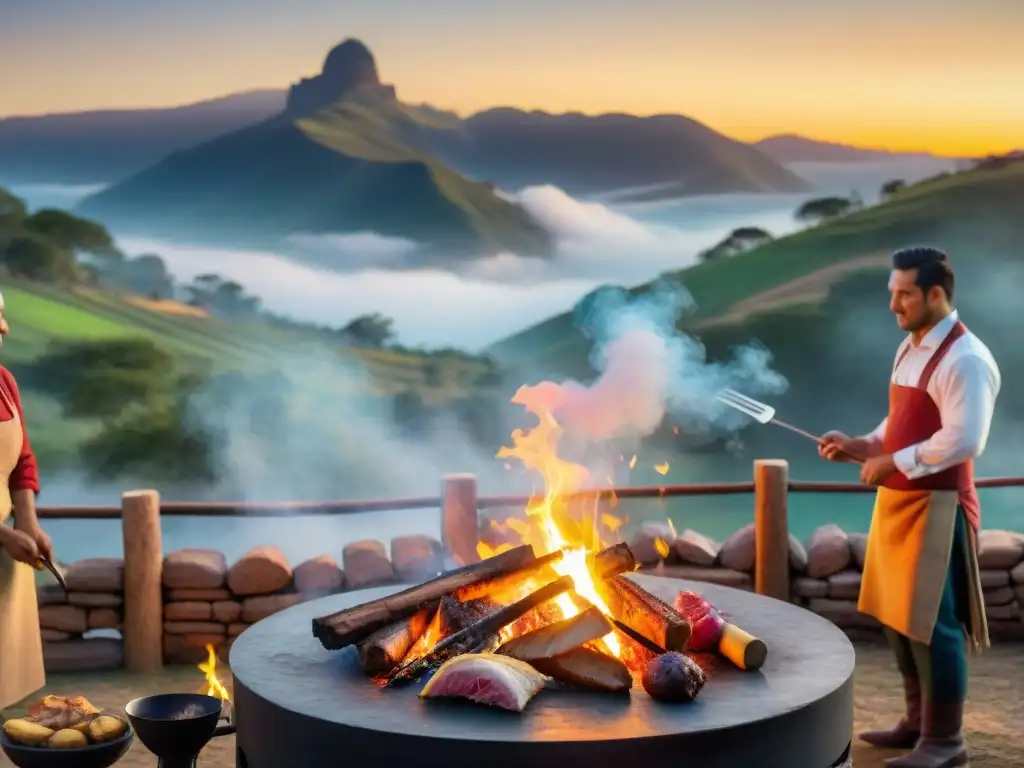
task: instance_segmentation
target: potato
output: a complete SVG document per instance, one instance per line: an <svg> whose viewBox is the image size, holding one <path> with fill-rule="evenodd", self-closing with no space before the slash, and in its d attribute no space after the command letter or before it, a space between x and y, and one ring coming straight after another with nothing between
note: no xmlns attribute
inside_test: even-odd
<svg viewBox="0 0 1024 768"><path fill-rule="evenodd" d="M121 719L115 716L109 715L100 715L89 721L88 728L88 735L91 741L95 743L101 743L115 740L124 735L128 727L126 723Z"/></svg>
<svg viewBox="0 0 1024 768"><path fill-rule="evenodd" d="M88 746L88 739L84 734L71 728L66 728L58 731L51 736L47 743L49 747L57 749L76 749Z"/></svg>
<svg viewBox="0 0 1024 768"><path fill-rule="evenodd" d="M67 726L88 736L88 729L91 722L97 715L90 715L77 722L68 726Z"/></svg>
<svg viewBox="0 0 1024 768"><path fill-rule="evenodd" d="M3 731L10 740L24 745L37 746L46 742L54 733L53 729L22 719L12 719L3 722Z"/></svg>
<svg viewBox="0 0 1024 768"><path fill-rule="evenodd" d="M642 682L644 688L652 698L665 702L693 701L706 682L706 675L699 665L686 655L678 652L668 652L655 657L649 662L643 673Z"/></svg>

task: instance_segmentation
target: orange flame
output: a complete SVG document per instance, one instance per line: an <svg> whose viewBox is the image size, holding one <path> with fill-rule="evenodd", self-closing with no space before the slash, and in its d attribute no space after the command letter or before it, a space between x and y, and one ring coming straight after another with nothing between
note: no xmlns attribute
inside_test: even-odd
<svg viewBox="0 0 1024 768"><path fill-rule="evenodd" d="M589 549L596 549L603 546L599 528L602 524L614 532L621 523L608 514L598 515L597 498L591 515L583 515L578 505L566 497L588 487L591 476L585 467L562 459L558 454L558 444L563 431L547 407L532 409L539 419L537 426L527 432L517 429L512 434L513 447L502 447L497 458L514 458L520 460L526 468L536 471L544 480L544 495L542 499L529 503L526 511L533 525L523 526L520 520L516 532L539 552L564 551L563 557L552 567L561 575L571 576L577 593L610 616L610 610L597 591L586 560ZM554 601L564 619L581 612L569 595L563 594ZM601 639L607 650L618 657L622 652L618 637L613 632Z"/></svg>
<svg viewBox="0 0 1024 768"><path fill-rule="evenodd" d="M230 695L227 689L221 682L216 674L217 660L215 649L212 644L206 644L205 648L208 654L207 661L203 662L198 665L198 669L205 674L206 687L205 694L225 701L230 701Z"/></svg>

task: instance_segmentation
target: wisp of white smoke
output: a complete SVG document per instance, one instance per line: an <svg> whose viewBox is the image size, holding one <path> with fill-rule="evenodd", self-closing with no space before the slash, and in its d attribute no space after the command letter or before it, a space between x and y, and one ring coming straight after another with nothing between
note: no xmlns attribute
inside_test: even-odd
<svg viewBox="0 0 1024 768"><path fill-rule="evenodd" d="M595 342L591 361L599 376L590 385L571 380L558 383L548 381L520 388L513 400L535 414L550 412L569 437L591 443L634 442L653 434L668 415L691 434L706 434L716 430L733 431L749 421L739 413L717 402L714 396L722 387L736 387L751 395L780 394L789 386L785 378L771 368L771 354L764 347L752 344L734 350L732 359L725 362L709 362L704 345L676 328L681 313L694 307L692 298L684 287L661 281L649 291L632 300L625 291L599 291L580 310L578 320Z"/></svg>

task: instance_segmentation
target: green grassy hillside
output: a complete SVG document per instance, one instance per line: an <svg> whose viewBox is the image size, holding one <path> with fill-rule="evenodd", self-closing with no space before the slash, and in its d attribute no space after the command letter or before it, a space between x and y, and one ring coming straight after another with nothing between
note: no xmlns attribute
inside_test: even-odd
<svg viewBox="0 0 1024 768"><path fill-rule="evenodd" d="M81 438L93 432L96 424L86 420L68 420L62 414L60 403L33 388L31 376L24 376L55 342L71 343L145 337L173 354L181 368L214 373L263 371L281 364L283 360L328 367L318 370L316 382L304 381L303 391L331 399L351 397L386 397L413 391L426 403L439 405L463 398L476 390L476 380L488 370L482 361L440 353L422 354L384 349L337 348L304 332L275 327L264 322L238 323L190 312L191 308L166 302L164 311L154 311L135 298L82 287L70 288L6 279L2 288L11 331L0 352L0 361L20 378L36 451L51 461L71 451ZM293 371L301 379L302 370Z"/></svg>
<svg viewBox="0 0 1024 768"><path fill-rule="evenodd" d="M373 232L422 242L449 253L470 254L496 250L545 255L552 247L550 236L519 207L497 196L489 185L468 180L431 155L416 149L410 139L417 126L436 128L437 117L422 110L408 109L396 102L354 93L313 115L296 119L282 115L167 157L158 164L82 202L80 211L123 230L139 230L175 238L184 236L245 242L267 242L295 232L312 233Z"/></svg>
<svg viewBox="0 0 1024 768"><path fill-rule="evenodd" d="M1002 263L1022 264L1021 250L1024 239L1024 161L994 170L976 170L938 178L908 187L883 204L854 213L839 220L792 234L735 257L707 262L675 274L694 297L698 310L684 319L680 327L713 338L731 328L729 335L739 339L744 331L754 335L766 317L805 317L838 285L865 271L885 269L889 250L914 242L933 242L950 250L959 273L965 274ZM578 374L586 367L587 344L574 328L568 311L495 344L489 351L504 362L536 365ZM642 293L646 285L632 290Z"/></svg>

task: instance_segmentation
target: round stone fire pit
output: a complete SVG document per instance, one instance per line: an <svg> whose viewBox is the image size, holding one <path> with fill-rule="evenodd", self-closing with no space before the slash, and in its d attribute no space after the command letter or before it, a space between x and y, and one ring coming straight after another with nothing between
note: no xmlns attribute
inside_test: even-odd
<svg viewBox="0 0 1024 768"><path fill-rule="evenodd" d="M682 765L719 768L831 768L846 762L852 732L854 651L846 636L829 621L789 604L722 586L633 574L645 589L671 604L677 592L686 588L701 593L739 626L765 641L770 653L761 671L744 672L717 658L704 688L694 703L666 705L654 701L638 686L626 697L590 692L541 691L521 714L453 702L424 701L417 697L423 682L396 689L380 689L363 675L354 648L327 652L311 634L311 619L400 590L397 586L336 595L294 606L257 623L238 638L231 650L237 732L237 768L313 768L317 766L488 768L677 768Z"/></svg>

